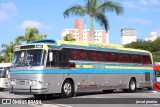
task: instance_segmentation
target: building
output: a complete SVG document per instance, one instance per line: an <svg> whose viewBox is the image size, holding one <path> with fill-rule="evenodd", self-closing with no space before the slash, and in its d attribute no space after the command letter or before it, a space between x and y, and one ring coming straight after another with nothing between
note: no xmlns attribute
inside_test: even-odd
<svg viewBox="0 0 160 107"><path fill-rule="evenodd" d="M152 41L156 40L158 36L156 32L150 32L150 34L146 39L145 37L145 41Z"/></svg>
<svg viewBox="0 0 160 107"><path fill-rule="evenodd" d="M62 32L62 39L65 35L66 37L66 34L71 34L76 40L81 41L89 41L90 39L90 30L86 29L83 29L83 23L82 19L76 19L74 25L74 29L64 29ZM106 32L106 30L94 30L95 34L94 32L95 41L98 42L109 43L109 32Z"/></svg>
<svg viewBox="0 0 160 107"><path fill-rule="evenodd" d="M137 38L136 29L128 28L123 28L125 29L121 29L121 41L122 45L124 45L132 42L136 42Z"/></svg>

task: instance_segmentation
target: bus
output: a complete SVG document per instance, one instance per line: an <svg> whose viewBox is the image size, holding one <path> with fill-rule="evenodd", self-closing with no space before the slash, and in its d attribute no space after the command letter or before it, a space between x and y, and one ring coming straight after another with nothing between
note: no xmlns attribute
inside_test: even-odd
<svg viewBox="0 0 160 107"><path fill-rule="evenodd" d="M10 81L9 83L9 76L10 78L9 73L9 69L11 65L11 63L0 63L0 91L2 91L7 88L8 88L10 84L9 85Z"/></svg>
<svg viewBox="0 0 160 107"><path fill-rule="evenodd" d="M52 95L55 93L60 93L64 97L71 97L75 96L77 92L87 92L96 91L111 92L118 89L122 90L125 92L136 92L137 89L144 88L149 88L153 86L153 74L154 72L152 64L153 62L152 55L150 52L143 50L125 48L120 45L102 43L94 42L88 42L78 41L72 42L56 40L51 40L40 40L31 42L28 44L17 47L14 54L14 58L12 63L12 67L10 70L10 93L19 94L30 94L39 99L44 98L48 95Z"/></svg>

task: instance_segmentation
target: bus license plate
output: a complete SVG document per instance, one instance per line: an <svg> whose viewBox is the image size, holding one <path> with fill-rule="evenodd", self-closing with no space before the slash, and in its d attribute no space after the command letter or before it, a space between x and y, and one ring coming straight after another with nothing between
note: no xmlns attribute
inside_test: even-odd
<svg viewBox="0 0 160 107"><path fill-rule="evenodd" d="M19 84L21 85L25 85L25 81L20 81Z"/></svg>

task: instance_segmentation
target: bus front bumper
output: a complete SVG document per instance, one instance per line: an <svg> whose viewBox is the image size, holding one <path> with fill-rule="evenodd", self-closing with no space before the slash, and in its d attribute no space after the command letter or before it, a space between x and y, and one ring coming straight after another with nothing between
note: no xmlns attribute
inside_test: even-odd
<svg viewBox="0 0 160 107"><path fill-rule="evenodd" d="M10 88L9 92L15 94L20 94L27 95L40 94L44 94L48 92L48 88L46 87L40 87L30 86L26 87L25 85L25 87L19 86L20 87L14 86L10 86Z"/></svg>

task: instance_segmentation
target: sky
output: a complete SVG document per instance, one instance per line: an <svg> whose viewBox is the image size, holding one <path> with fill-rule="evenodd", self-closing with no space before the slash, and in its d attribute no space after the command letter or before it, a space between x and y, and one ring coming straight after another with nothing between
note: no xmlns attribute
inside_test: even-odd
<svg viewBox="0 0 160 107"><path fill-rule="evenodd" d="M64 18L63 15L64 10L68 8L70 6L76 4L84 5L85 4L85 0L0 0L0 46L1 48L1 44L9 44L10 39L15 40L16 37L20 35L24 35L26 26L29 26L38 28L41 34L42 33L47 34L47 38L50 39L60 40L62 39L62 35L61 34L63 29L68 28L74 28L74 20L78 18L80 18L84 19L84 17L75 16L71 16L67 18ZM113 44L121 44L120 31L124 28L132 28L137 30L137 39L143 39L147 37L151 31L154 31L160 34L160 0L112 0L115 2L119 2L124 8L124 13L121 15L117 16L116 13L110 12L112 13L108 12L105 13L108 18L110 27L109 32L109 42ZM98 22L94 22L94 27L99 30L104 29L104 28L100 26ZM87 16L86 19L87 29L89 29L89 16Z"/></svg>

